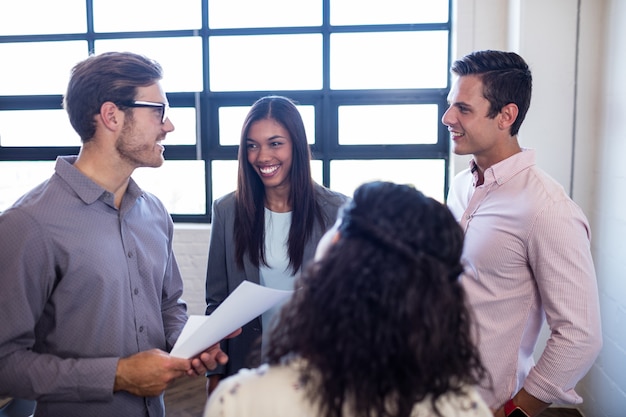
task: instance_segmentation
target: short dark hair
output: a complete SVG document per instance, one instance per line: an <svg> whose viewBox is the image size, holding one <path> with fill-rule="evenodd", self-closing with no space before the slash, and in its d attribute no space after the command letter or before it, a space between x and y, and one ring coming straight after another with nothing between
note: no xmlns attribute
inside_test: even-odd
<svg viewBox="0 0 626 417"><path fill-rule="evenodd" d="M532 75L528 65L522 57L513 52L490 50L482 50L473 52L454 62L451 67L451 72L459 76L478 75L483 83L483 95L490 103L490 110L487 117L494 118L504 106L510 103L516 104L519 110L517 118L511 127L510 136L517 135L529 108L532 94Z"/></svg>
<svg viewBox="0 0 626 417"><path fill-rule="evenodd" d="M75 65L72 70L66 93L63 100L63 104L69 116L71 124L80 137L83 143L87 142L95 136L96 124L94 117L100 112L102 104L108 101L118 104L134 100L138 87L150 86L162 79L163 72L159 63L142 55L128 52L108 52L97 55L92 55Z"/></svg>
<svg viewBox="0 0 626 417"><path fill-rule="evenodd" d="M417 401L435 401L446 393L460 392L463 386L476 384L486 375L472 337L471 319L459 277L463 270L461 259L464 236L461 228L447 207L410 186L378 181L363 184L356 189L353 200L341 209L338 239L317 262L309 265L295 283L296 292L280 312L278 324L271 328L267 358L270 364L281 363L292 355L304 358L307 364L302 372L302 381L313 381L306 388L311 400L320 406L324 417L342 416L342 405L354 406L354 416L408 416Z"/></svg>

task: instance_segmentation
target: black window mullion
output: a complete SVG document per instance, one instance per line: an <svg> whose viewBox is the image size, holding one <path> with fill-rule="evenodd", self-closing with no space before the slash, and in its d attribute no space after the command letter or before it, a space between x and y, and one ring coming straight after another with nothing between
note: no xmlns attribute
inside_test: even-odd
<svg viewBox="0 0 626 417"><path fill-rule="evenodd" d="M202 24L200 29L192 29L113 33L95 33L94 28L94 13L93 0L85 0L87 29L85 33L40 35L0 36L0 42L29 42L86 40L89 51L93 51L95 41L101 39L199 36L202 42L203 90L198 92L168 92L168 98L172 107L191 107L196 109L197 137L195 145L170 145L166 147L166 160L203 160L205 164L206 213L201 215L180 215L172 212L172 217L177 221L209 221L211 202L215 197L211 187L213 177L212 160L236 160L238 147L220 145L219 108L223 106L248 106L264 95L275 94L287 96L304 105L313 105L315 109L315 140L312 148L313 158L322 161L322 177L324 186L332 186L330 164L331 160L367 159L443 159L447 173L450 164L448 132L440 122L437 132L437 142L433 144L395 145L339 145L338 108L343 105L374 104L434 104L438 106L438 118L442 117L447 107L446 97L449 89L449 78L444 89L355 90L331 90L331 35L335 33L352 33L406 31L448 31L448 68L451 61L451 17L447 22L435 23L336 26L330 24L330 0L320 0L322 5L322 24L318 27L290 27L213 29L208 26L209 0L201 0ZM322 35L322 90L288 91L255 91L215 92L210 90L211 75L209 71L211 58L209 36L263 35L272 34L305 34L318 33ZM55 160L57 155L78 153L79 147L2 147L0 142L0 161L24 161ZM62 95L0 96L0 110L33 110L62 108ZM449 179L447 174L444 181L447 192ZM452 0L448 0L448 9L452 11Z"/></svg>

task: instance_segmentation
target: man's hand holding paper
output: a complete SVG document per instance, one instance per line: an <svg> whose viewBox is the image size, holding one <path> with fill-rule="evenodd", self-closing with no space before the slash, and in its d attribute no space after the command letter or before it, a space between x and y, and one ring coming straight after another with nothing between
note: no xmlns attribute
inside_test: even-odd
<svg viewBox="0 0 626 417"><path fill-rule="evenodd" d="M190 376L204 375L209 370L213 370L219 365L225 364L228 360L227 355L221 350L219 341L218 342L199 354L197 357L192 358L191 363L192 368L186 372ZM234 337L240 334L242 331L241 327L225 337L227 339Z"/></svg>
<svg viewBox="0 0 626 417"><path fill-rule="evenodd" d="M241 327L290 296L293 291L279 290L265 287L248 281L243 281L210 316L204 316L194 315L190 316L180 336L169 355L188 359L195 358L193 364L194 372L210 366L214 369L217 364L221 364L227 361L226 355L219 347L219 342L225 338L233 337L240 333ZM201 358L206 352L207 356L205 361Z"/></svg>

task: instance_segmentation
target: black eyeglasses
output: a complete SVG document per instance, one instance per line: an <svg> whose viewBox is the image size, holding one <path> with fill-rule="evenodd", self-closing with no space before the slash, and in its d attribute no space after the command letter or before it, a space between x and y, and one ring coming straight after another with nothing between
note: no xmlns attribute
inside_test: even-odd
<svg viewBox="0 0 626 417"><path fill-rule="evenodd" d="M161 123L164 124L168 117L168 113L170 108L168 103L162 103L136 100L136 101L121 102L120 104L127 107L136 108L144 107L147 108L159 108L161 112Z"/></svg>

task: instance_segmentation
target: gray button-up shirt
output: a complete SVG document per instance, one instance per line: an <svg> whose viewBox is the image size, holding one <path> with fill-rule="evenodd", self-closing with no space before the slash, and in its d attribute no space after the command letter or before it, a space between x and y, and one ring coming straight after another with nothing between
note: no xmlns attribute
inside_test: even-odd
<svg viewBox="0 0 626 417"><path fill-rule="evenodd" d="M131 178L119 211L114 204L113 196L72 167L76 157L58 157L56 171L51 178L28 193L0 216L0 394L38 400L36 415L57 416L164 416L162 397L140 398L125 392L112 393L118 358L154 348L170 351L187 318L185 304L181 301L182 281L172 249L173 222L162 204L155 196L142 191Z"/></svg>

